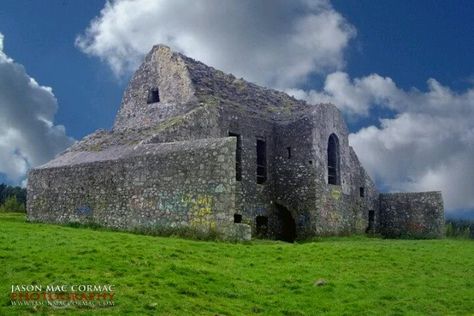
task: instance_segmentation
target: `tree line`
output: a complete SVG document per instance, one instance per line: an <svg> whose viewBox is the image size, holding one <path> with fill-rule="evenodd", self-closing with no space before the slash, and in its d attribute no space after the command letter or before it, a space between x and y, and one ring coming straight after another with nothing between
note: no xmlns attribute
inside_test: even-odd
<svg viewBox="0 0 474 316"><path fill-rule="evenodd" d="M9 212L25 212L26 208L26 189L16 186L11 186L4 184L0 184L0 211Z"/></svg>
<svg viewBox="0 0 474 316"><path fill-rule="evenodd" d="M446 222L446 237L463 238L467 238L474 239L474 220L456 219L447 219Z"/></svg>

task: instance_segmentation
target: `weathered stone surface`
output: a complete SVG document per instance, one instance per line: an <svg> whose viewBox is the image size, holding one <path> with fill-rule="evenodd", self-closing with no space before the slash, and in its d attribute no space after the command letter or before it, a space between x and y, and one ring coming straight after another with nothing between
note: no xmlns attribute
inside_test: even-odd
<svg viewBox="0 0 474 316"><path fill-rule="evenodd" d="M425 192L421 193L389 193L380 195L380 225L379 230L384 236L391 237L426 238L442 238L444 235L444 207L441 192Z"/></svg>
<svg viewBox="0 0 474 316"><path fill-rule="evenodd" d="M121 147L99 152L87 152L69 153L37 169L31 171L29 175L28 198L28 220L57 223L79 222L84 223L96 223L110 227L122 229L135 229L144 226L154 228L187 226L200 229L216 229L220 227L233 225L233 216L235 208L235 158L233 154L236 139L229 138L199 140L191 142L180 142L160 144L138 145L134 147ZM218 165L211 159L214 152L225 158Z"/></svg>
<svg viewBox="0 0 474 316"><path fill-rule="evenodd" d="M225 236L225 239L231 241L250 241L251 239L251 229L250 225L239 223L237 224L229 225L220 227L220 231L221 231L223 236Z"/></svg>
<svg viewBox="0 0 474 316"><path fill-rule="evenodd" d="M251 228L252 235L287 240L312 236L363 233L369 228L374 233L382 224L377 189L349 145L347 127L339 110L332 104L311 105L278 91L264 88L222 72L171 50L167 46L157 45L149 53L126 89L114 126L111 131L100 130L78 142L54 160L30 173L28 185L28 215L30 219L51 222L60 222L91 220L104 225L129 229L139 226L162 225L167 227L192 226L197 222L196 213L204 212L204 226L211 223L221 234L246 240ZM337 138L337 184L328 184L328 145L331 134ZM384 224L390 220L402 230L408 229L397 212L384 212ZM384 198L387 207L399 202ZM154 102L150 102L150 92L159 94ZM438 212L431 217L441 222L442 214ZM257 177L257 169L265 171L265 177ZM420 220L424 221L424 208L419 208ZM257 143L265 150L257 155ZM234 213L241 223L233 225ZM241 159L236 167L237 155Z"/></svg>

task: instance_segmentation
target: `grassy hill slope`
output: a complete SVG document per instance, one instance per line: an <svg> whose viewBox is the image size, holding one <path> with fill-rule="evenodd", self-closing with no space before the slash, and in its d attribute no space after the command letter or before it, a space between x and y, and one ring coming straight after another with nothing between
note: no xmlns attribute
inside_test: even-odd
<svg viewBox="0 0 474 316"><path fill-rule="evenodd" d="M79 314L107 314L219 315L312 315L324 313L335 315L391 315L418 314L423 315L474 314L474 242L467 240L388 240L361 237L341 238L328 238L315 242L296 244L267 241L256 241L246 244L192 241L174 238L163 238L116 232L27 223L22 214L0 214L0 315L40 313L60 315ZM115 288L115 305L111 307L75 307L59 309L48 306L10 306L11 284L113 284ZM314 283L322 278L327 282L319 286Z"/></svg>

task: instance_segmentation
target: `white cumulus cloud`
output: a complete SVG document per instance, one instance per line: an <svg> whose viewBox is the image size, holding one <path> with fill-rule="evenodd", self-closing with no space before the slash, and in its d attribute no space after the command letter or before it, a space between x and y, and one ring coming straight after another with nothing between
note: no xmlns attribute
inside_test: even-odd
<svg viewBox="0 0 474 316"><path fill-rule="evenodd" d="M310 103L329 102L337 105L340 109L346 113L359 116L369 114L370 107L374 104L383 104L389 107L397 105L402 101L401 91L396 86L392 79L375 74L362 78L351 79L347 73L339 71L329 74L326 78L323 91L318 91L314 90L306 91L299 89L287 89L286 92L298 98L306 100Z"/></svg>
<svg viewBox="0 0 474 316"><path fill-rule="evenodd" d="M366 127L350 135L350 140L364 165L382 188L394 191L408 191L443 190L447 209L474 208L474 87L459 93L433 79L429 79L425 90L399 88L391 78L373 74L360 78L353 78L343 71L345 63L344 53L357 30L325 0L259 0L222 1L218 0L189 1L185 0L116 0L107 2L100 14L76 40L76 44L82 51L105 61L117 75L132 72L141 61L144 55L155 43L164 43L181 52L215 67L264 85L284 90L298 98L305 99L311 103L332 102L348 115L355 119L371 115L373 108L389 109L396 116L381 120L380 125ZM323 88L319 91L298 89L313 75L326 76Z"/></svg>
<svg viewBox="0 0 474 316"><path fill-rule="evenodd" d="M417 191L440 190L444 193L446 208L451 209L474 209L474 86L461 93L455 92L433 79L427 80L427 91L421 91L414 88L408 91L398 88L392 79L375 74L360 78L351 79L347 73L337 72L327 76L323 91L306 91L295 89L286 90L291 94L312 103L323 102L332 102L351 116L367 116L374 107L391 109L397 113L395 117L380 120L380 126L368 126L350 135L350 141L363 164L378 183L392 191Z"/></svg>
<svg viewBox="0 0 474 316"><path fill-rule="evenodd" d="M63 125L54 125L53 120L58 107L57 101L52 92L51 88L39 85L36 81L27 74L23 66L15 62L3 52L3 35L0 33L0 172L6 175L11 181L18 183L24 178L28 169L46 162L71 144L73 140L67 136Z"/></svg>
<svg viewBox="0 0 474 316"><path fill-rule="evenodd" d="M193 1L183 0L117 0L107 2L98 17L93 20L85 32L76 39L77 46L85 53L99 57L108 63L114 72L119 75L134 70L154 44L163 43L171 47L205 63L255 82L274 87L285 88L302 82L311 74L343 68L344 64L344 50L355 33L355 29L335 10L327 0L259 0L246 0L232 1L210 0Z"/></svg>

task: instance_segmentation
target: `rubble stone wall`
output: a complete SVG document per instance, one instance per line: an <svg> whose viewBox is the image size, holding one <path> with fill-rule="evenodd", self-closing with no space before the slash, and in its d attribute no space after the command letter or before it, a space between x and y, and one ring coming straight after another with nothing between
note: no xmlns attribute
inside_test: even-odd
<svg viewBox="0 0 474 316"><path fill-rule="evenodd" d="M417 193L386 193L380 194L380 216L379 231L383 236L393 238L442 238L444 235L444 207L441 192L419 192Z"/></svg>
<svg viewBox="0 0 474 316"><path fill-rule="evenodd" d="M131 148L116 148L111 151L83 153L71 153L63 159L68 165L61 165L61 159L30 172L28 186L28 220L56 223L80 222L85 223L96 223L104 226L127 230L142 227L171 227L188 226L201 229L216 229L224 232L232 228L235 205L235 138L221 138L172 143L141 145Z"/></svg>

